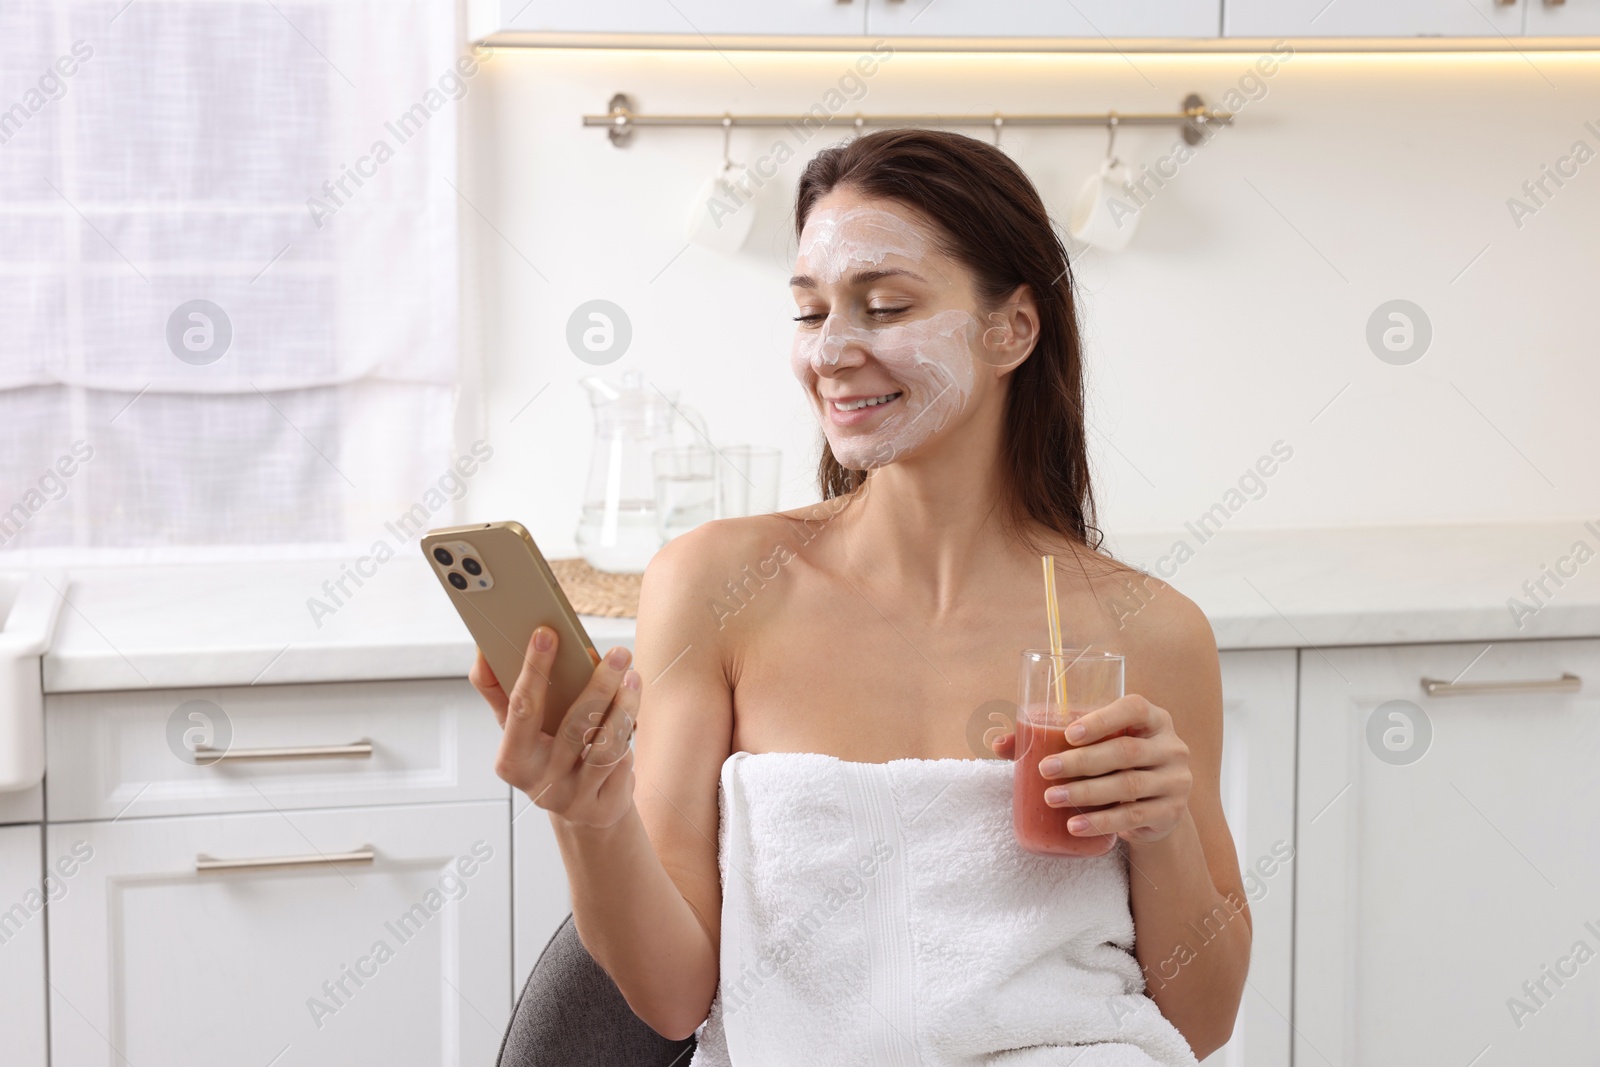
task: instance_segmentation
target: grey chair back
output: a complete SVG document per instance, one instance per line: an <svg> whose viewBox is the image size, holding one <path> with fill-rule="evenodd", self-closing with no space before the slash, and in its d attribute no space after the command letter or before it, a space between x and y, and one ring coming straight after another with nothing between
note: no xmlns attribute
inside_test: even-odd
<svg viewBox="0 0 1600 1067"><path fill-rule="evenodd" d="M636 1016L606 971L592 958L579 937L570 913L544 948L520 996L497 1058L497 1067L688 1067L696 1043L693 1037L677 1042L663 1037Z"/></svg>

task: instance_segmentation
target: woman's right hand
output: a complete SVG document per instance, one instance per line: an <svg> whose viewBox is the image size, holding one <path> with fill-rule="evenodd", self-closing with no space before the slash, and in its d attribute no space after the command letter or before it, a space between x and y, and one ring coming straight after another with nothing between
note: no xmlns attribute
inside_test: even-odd
<svg viewBox="0 0 1600 1067"><path fill-rule="evenodd" d="M480 651L468 678L489 703L504 730L495 765L496 775L525 793L538 806L574 824L601 828L613 825L625 815L633 803L633 750L629 743L639 703L641 682L637 672L629 667L631 654L626 647L614 647L597 665L587 686L565 714L555 737L543 731L549 672L553 665L558 638L552 628L540 626L533 634L520 673L511 690L506 692Z"/></svg>

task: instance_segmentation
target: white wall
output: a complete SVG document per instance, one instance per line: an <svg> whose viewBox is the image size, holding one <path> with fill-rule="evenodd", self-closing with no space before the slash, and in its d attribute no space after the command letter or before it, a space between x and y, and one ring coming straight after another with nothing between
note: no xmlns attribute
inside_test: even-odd
<svg viewBox="0 0 1600 1067"><path fill-rule="evenodd" d="M1172 529L1211 506L1280 438L1295 455L1230 522L1235 528L1584 517L1600 514L1600 470L1591 456L1600 373L1594 345L1600 161L1589 163L1518 229L1506 200L1581 140L1600 151L1600 56L1579 55L1295 55L1149 205L1127 252L1079 256L1102 511L1108 530ZM487 90L468 97L464 183L469 347L484 359L483 417L498 453L470 499L473 518L520 516L552 554L570 553L589 449L590 417L576 379L591 371L565 347L565 321L577 303L600 296L623 306L634 324L632 350L608 372L635 366L707 413L718 441L775 443L785 449L785 505L811 500L817 434L789 371L792 188L806 156L847 132L817 135L764 191L756 232L745 252L730 258L684 245L684 218L697 188L721 159L719 130L642 129L623 151L578 120L623 90L646 112L802 111L821 100L859 53L500 50L486 66ZM848 111L1172 110L1189 90L1218 103L1257 56L900 54L883 65ZM1105 150L1099 130L1010 130L1002 143L1037 183L1057 219ZM1435 337L1424 359L1405 367L1380 362L1364 341L1368 315L1394 297L1416 301L1431 318ZM1118 154L1151 164L1174 144L1174 130L1123 130ZM790 132L736 130L734 158L750 162ZM547 382L549 387L513 424L509 419Z"/></svg>

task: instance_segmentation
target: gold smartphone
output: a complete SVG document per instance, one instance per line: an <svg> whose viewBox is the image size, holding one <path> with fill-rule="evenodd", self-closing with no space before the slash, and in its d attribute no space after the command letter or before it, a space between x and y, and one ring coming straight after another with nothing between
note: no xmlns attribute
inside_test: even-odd
<svg viewBox="0 0 1600 1067"><path fill-rule="evenodd" d="M558 636L556 657L549 676L542 730L554 737L565 714L588 683L600 657L530 534L520 523L505 521L436 529L423 535L420 545L450 599L503 688L509 693L522 669L533 632L540 624L550 626Z"/></svg>

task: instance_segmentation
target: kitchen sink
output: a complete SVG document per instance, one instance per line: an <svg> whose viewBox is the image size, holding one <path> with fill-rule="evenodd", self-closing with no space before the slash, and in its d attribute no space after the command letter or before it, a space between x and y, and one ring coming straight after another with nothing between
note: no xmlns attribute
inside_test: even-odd
<svg viewBox="0 0 1600 1067"><path fill-rule="evenodd" d="M62 606L62 595L67 588L65 575L58 571L0 572L0 792L28 788L40 782L45 768L41 658L49 646Z"/></svg>

